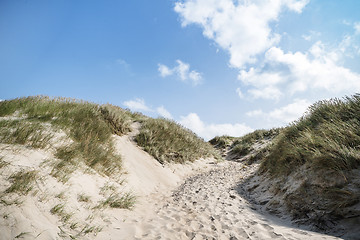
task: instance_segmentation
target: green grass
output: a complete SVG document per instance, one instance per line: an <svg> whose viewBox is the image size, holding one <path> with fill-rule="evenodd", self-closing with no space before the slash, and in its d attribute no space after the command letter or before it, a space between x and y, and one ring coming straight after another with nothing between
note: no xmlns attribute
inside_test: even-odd
<svg viewBox="0 0 360 240"><path fill-rule="evenodd" d="M360 166L360 94L351 97L347 97L342 100L336 99L319 102L310 107L304 116L284 129L275 140L261 164L260 173L268 176L277 183L282 193L287 192L284 196L285 203L294 218L308 219L320 228L327 229L326 222L347 218L348 213L360 214L358 210L351 207L360 202L360 187L357 182L360 178L358 174ZM300 186L290 189L287 184L288 179L294 179ZM313 212L317 213L315 218Z"/></svg>
<svg viewBox="0 0 360 240"><path fill-rule="evenodd" d="M217 149L224 151L229 150L229 156L234 159L239 159L251 153L253 154L250 157L247 162L250 164L266 155L268 151L268 146L264 147L260 147L261 149L255 146L256 143L261 144L265 143L265 142L273 139L278 136L282 129L280 128L274 128L269 130L256 130L253 132L245 135L241 137L218 136L210 140L209 143L213 145Z"/></svg>
<svg viewBox="0 0 360 240"><path fill-rule="evenodd" d="M46 130L43 125L38 122L21 120L0 120L0 142L8 144L17 144L26 145L35 148L44 148L48 146L51 139L54 136Z"/></svg>
<svg viewBox="0 0 360 240"><path fill-rule="evenodd" d="M3 160L4 156L0 156L0 169L1 169L9 165L9 163Z"/></svg>
<svg viewBox="0 0 360 240"><path fill-rule="evenodd" d="M5 190L5 193L12 193L14 192L25 195L29 193L33 188L33 185L37 178L37 171L33 170L32 171L22 172L18 172L11 175L8 179L11 183L12 183L10 187Z"/></svg>
<svg viewBox="0 0 360 240"><path fill-rule="evenodd" d="M229 146L237 139L236 137L226 136L217 136L215 137L208 142L216 148L219 149L224 149Z"/></svg>
<svg viewBox="0 0 360 240"><path fill-rule="evenodd" d="M96 207L100 208L107 207L115 208L130 209L134 206L136 197L129 193L122 194L114 193L109 196Z"/></svg>
<svg viewBox="0 0 360 240"><path fill-rule="evenodd" d="M51 214L59 216L62 222L66 223L70 220L73 215L74 214L68 213L65 210L65 205L63 204L58 204L51 208L50 211Z"/></svg>
<svg viewBox="0 0 360 240"><path fill-rule="evenodd" d="M90 202L91 200L90 201L90 196L88 196L83 193L82 194L78 194L77 199L79 202Z"/></svg>
<svg viewBox="0 0 360 240"><path fill-rule="evenodd" d="M342 177L344 172L360 167L360 95L356 95L342 100L336 99L318 102L309 108L308 113L296 122L292 124L282 132L272 148L269 155L262 165L262 171L268 171L274 176L288 175L299 167L305 164L313 171L322 170L327 170Z"/></svg>
<svg viewBox="0 0 360 240"><path fill-rule="evenodd" d="M55 164L52 172L53 176L58 177L65 182L70 173L75 170L73 166L78 166L80 161L89 167L102 174L110 175L121 171L121 157L115 154L111 139L111 134L115 133L120 135L126 133L130 130L129 126L132 114L126 111L110 105L99 105L77 100L61 98L53 98L38 96L36 97L29 97L0 102L0 116L10 116L16 113L25 119L10 121L0 121L2 134L1 142L25 144L28 143L33 147L42 147L46 145L51 137L50 135L44 135L43 123L49 123L54 127L64 130L73 141L73 144L57 149L56 155L61 161Z"/></svg>
<svg viewBox="0 0 360 240"><path fill-rule="evenodd" d="M161 163L170 162L183 163L188 161L192 162L200 158L210 157L212 156L219 157L210 144L205 142L189 130L170 120L160 118L158 119L148 119L143 122L139 133L135 139L138 145L142 147L146 151Z"/></svg>

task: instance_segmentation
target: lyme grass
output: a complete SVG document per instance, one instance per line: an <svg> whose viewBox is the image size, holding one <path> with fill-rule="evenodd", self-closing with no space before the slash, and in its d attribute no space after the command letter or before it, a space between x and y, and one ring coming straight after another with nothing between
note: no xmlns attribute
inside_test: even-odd
<svg viewBox="0 0 360 240"><path fill-rule="evenodd" d="M0 142L10 144L16 144L27 145L34 148L44 148L48 146L50 141L54 134L49 133L40 123L21 120L2 120L0 123Z"/></svg>
<svg viewBox="0 0 360 240"><path fill-rule="evenodd" d="M161 118L157 119L148 119L143 122L139 133L135 139L138 145L150 154L161 163L170 162L183 163L187 161L193 161L200 158L214 156L219 158L217 154L210 144L205 142L189 130L184 128L173 121Z"/></svg>
<svg viewBox="0 0 360 240"><path fill-rule="evenodd" d="M65 204L58 204L51 208L49 212L60 217L61 221L64 221L62 222L66 223L70 220L73 215L72 213L67 213L65 209Z"/></svg>
<svg viewBox="0 0 360 240"><path fill-rule="evenodd" d="M5 190L5 193L11 193L16 192L20 194L26 195L27 194L33 189L33 185L37 178L37 171L33 170L29 171L23 172L18 172L13 174L8 178L12 184L11 185L10 187Z"/></svg>
<svg viewBox="0 0 360 240"><path fill-rule="evenodd" d="M261 163L260 173L265 174L275 181L286 192L284 196L285 204L295 218L305 218L318 223L322 229L324 222L347 218L349 213L353 212L359 214L358 210L352 207L360 201L359 187L360 155L360 94L345 98L343 100L335 99L321 101L311 106L304 116L281 131ZM294 179L301 185L292 188L287 184L289 179ZM314 212L321 214L314 217Z"/></svg>
<svg viewBox="0 0 360 240"><path fill-rule="evenodd" d="M4 101L0 103L0 116L8 116L17 112L26 119L4 123L0 121L3 127L1 129L1 138L2 142L24 144L28 143L33 147L44 147L51 140L51 135L44 135L45 131L42 123L48 122L53 126L64 130L74 142L71 145L58 148L55 155L62 161L54 165L52 174L66 181L66 176L74 170L74 163L79 161L84 163L89 167L102 174L108 175L121 171L121 159L120 155L115 154L111 138L111 133L123 134L129 131L130 118L131 114L122 109L107 105L101 106L83 101L78 101L73 99L59 98L52 99L48 97L41 96L16 99L8 101Z"/></svg>
<svg viewBox="0 0 360 240"><path fill-rule="evenodd" d="M134 206L135 202L135 196L130 193L121 194L115 193L113 193L109 196L97 206L100 208L104 207L119 208L126 209L130 209Z"/></svg>
<svg viewBox="0 0 360 240"><path fill-rule="evenodd" d="M319 102L310 107L307 114L297 121L292 124L283 131L273 146L267 159L262 163L262 171L268 171L274 176L287 175L300 166L305 164L315 171L318 169L326 169L331 171L340 175L345 171L360 167L360 95L354 95L343 100L335 99Z"/></svg>

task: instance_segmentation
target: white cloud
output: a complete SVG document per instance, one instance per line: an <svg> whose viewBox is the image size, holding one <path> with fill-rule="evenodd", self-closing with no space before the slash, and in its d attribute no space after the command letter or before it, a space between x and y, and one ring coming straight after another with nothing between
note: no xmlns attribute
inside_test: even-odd
<svg viewBox="0 0 360 240"><path fill-rule="evenodd" d="M172 69L169 69L166 65L160 64L158 64L158 70L160 74L161 77L166 77L172 75L173 73Z"/></svg>
<svg viewBox="0 0 360 240"><path fill-rule="evenodd" d="M202 75L201 73L194 70L190 70L190 65L180 60L176 60L177 66L170 68L167 66L163 64L158 64L158 70L160 74L161 77L165 77L169 76L174 75L178 76L181 81L186 82L190 82L195 86L201 83L202 79Z"/></svg>
<svg viewBox="0 0 360 240"><path fill-rule="evenodd" d="M282 95L281 91L275 86L284 82L285 79L278 73L261 72L253 68L250 68L249 71L241 70L237 78L246 85L250 85L254 87L254 88L247 91L252 97L256 99L260 98L267 99L279 100Z"/></svg>
<svg viewBox="0 0 360 240"><path fill-rule="evenodd" d="M345 56L353 58L356 54L360 54L360 47L357 43L360 32L360 22L350 23L354 28L354 35L345 35L339 46L330 49L318 40L308 51L296 52L285 52L278 45L281 36L272 30L270 25L277 22L282 11L289 10L300 14L310 0L294 0L252 1L244 0L240 1L226 0L185 0L176 2L174 10L180 15L183 28L190 24L196 24L202 28L204 36L212 40L221 48L229 53L231 66L239 69L238 79L249 89L246 93L236 89L237 94L241 97L248 96L254 99L270 99L278 101L285 95L309 91L315 92L319 91L329 94L350 94L356 91L360 91L360 74L353 71L343 66ZM318 39L322 34L311 30L308 35L303 35L304 40L311 41Z"/></svg>
<svg viewBox="0 0 360 240"><path fill-rule="evenodd" d="M124 59L118 59L117 58L116 63L125 67L125 68L129 68L130 66L129 62L128 64Z"/></svg>
<svg viewBox="0 0 360 240"><path fill-rule="evenodd" d="M248 90L248 93L255 99L260 99L258 98L274 100L279 100L282 95L281 91L277 88L275 87L270 86L266 87L259 89L256 88Z"/></svg>
<svg viewBox="0 0 360 240"><path fill-rule="evenodd" d="M260 110L255 110L247 112L246 115L250 117L260 116L263 115L263 111L259 109Z"/></svg>
<svg viewBox="0 0 360 240"><path fill-rule="evenodd" d="M160 116L168 119L172 119L173 118L169 111L168 111L162 106L161 106L157 108L156 111Z"/></svg>
<svg viewBox="0 0 360 240"><path fill-rule="evenodd" d="M196 113L191 113L186 116L182 116L179 122L182 125L188 128L194 132L198 135L206 140L210 140L212 138L216 136L226 135L235 136L242 136L248 133L253 131L253 129L244 124L208 124L203 122Z"/></svg>
<svg viewBox="0 0 360 240"><path fill-rule="evenodd" d="M287 105L280 108L278 108L266 113L261 110L256 110L248 112L245 114L249 117L260 117L267 120L268 124L272 126L284 126L300 118L306 111L311 104L312 103L305 99L295 99L293 102Z"/></svg>
<svg viewBox="0 0 360 240"><path fill-rule="evenodd" d="M315 38L317 38L321 36L321 33L316 31L310 31L308 35L302 35L302 38L306 40L306 41L310 41L314 39Z"/></svg>
<svg viewBox="0 0 360 240"><path fill-rule="evenodd" d="M186 26L190 24L196 24L202 27L204 36L215 41L221 48L229 52L230 56L230 64L234 67L241 68L248 63L255 63L257 55L262 53L275 44L279 42L280 38L278 34L272 32L269 23L277 21L280 13L285 8L300 13L310 0L287 0L265 1L244 1L222 0L184 0L186 1L176 3L174 10L182 17L182 26Z"/></svg>
<svg viewBox="0 0 360 240"><path fill-rule="evenodd" d="M318 90L333 94L337 94L341 93L348 94L356 91L360 91L360 74L354 72L347 68L340 66L340 62L351 45L346 35L343 40L336 49L327 50L325 45L320 41L313 44L307 52L289 52L285 53L280 47L272 47L266 52L263 64L257 68L251 68L248 70L241 70L238 76L239 80L246 84L254 87L253 89L249 89L248 92L254 99L260 98L278 100L285 94L293 94L301 92L318 91Z"/></svg>
<svg viewBox="0 0 360 240"><path fill-rule="evenodd" d="M311 104L308 100L304 99L294 99L296 100L292 103L280 108L276 109L272 111L267 114L270 119L277 121L281 123L281 122L286 124L298 119L299 118L303 115Z"/></svg>
<svg viewBox="0 0 360 240"><path fill-rule="evenodd" d="M146 105L146 104L144 100L145 99L137 98L135 100L131 100L123 102L123 105L133 111L137 111L151 113L156 113L158 116L163 117L169 119L173 119L173 118L170 112L163 106L157 107L154 111L154 109Z"/></svg>
<svg viewBox="0 0 360 240"><path fill-rule="evenodd" d="M131 100L123 102L123 105L134 111L139 111L152 112L153 110L149 107L146 105L144 100L139 98L134 99L136 100Z"/></svg>
<svg viewBox="0 0 360 240"><path fill-rule="evenodd" d="M355 22L357 23L354 23L355 34L360 34L360 22Z"/></svg>
<svg viewBox="0 0 360 240"><path fill-rule="evenodd" d="M291 93L302 92L311 89L316 89L325 90L331 93L338 93L351 90L352 91L360 90L360 75L344 67L338 65L337 62L341 56L335 51L326 52L321 42L316 42L311 48L308 53L303 53L299 52L293 53L289 52L285 53L279 48L274 47L269 50L266 55L266 60L274 64L282 65L285 67L280 70L277 73L281 75L289 84L288 86Z"/></svg>
<svg viewBox="0 0 360 240"><path fill-rule="evenodd" d="M243 93L239 87L238 89L237 87L236 92L240 98L244 98L245 97Z"/></svg>

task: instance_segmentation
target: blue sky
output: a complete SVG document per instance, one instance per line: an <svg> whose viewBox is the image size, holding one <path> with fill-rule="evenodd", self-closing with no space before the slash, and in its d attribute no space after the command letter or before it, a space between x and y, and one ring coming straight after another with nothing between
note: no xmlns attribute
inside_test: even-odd
<svg viewBox="0 0 360 240"><path fill-rule="evenodd" d="M23 96L38 95L58 96L82 99L97 103L110 103L155 117L160 116L171 118L194 131L207 140L216 135L240 136L255 129L283 126L301 116L309 105L319 100L350 95L360 91L360 2L356 0L275 0L271 1L253 0L175 0L89 1L1 0L0 5L0 99L10 99Z"/></svg>

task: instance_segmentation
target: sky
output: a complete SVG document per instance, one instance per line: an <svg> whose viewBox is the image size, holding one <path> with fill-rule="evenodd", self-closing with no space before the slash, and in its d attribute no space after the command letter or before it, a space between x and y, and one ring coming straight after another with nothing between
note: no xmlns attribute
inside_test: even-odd
<svg viewBox="0 0 360 240"><path fill-rule="evenodd" d="M144 0L121 1L109 0L66 0L58 1L36 0L0 0L0 100L6 100L20 97L38 95L69 97L101 104L109 103L154 117L163 117L171 119L190 129L206 140L218 135L241 136L254 130L285 126L303 115L311 104L323 99L340 98L360 92L360 1L356 0L161 0L154 1Z"/></svg>

